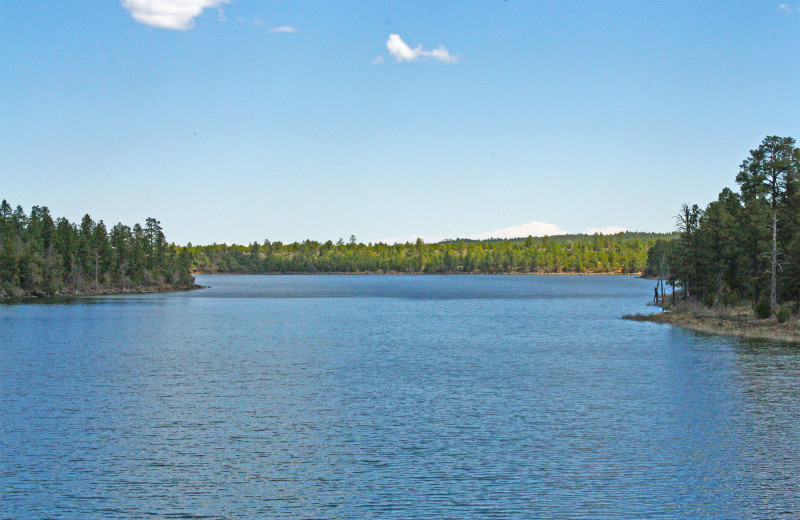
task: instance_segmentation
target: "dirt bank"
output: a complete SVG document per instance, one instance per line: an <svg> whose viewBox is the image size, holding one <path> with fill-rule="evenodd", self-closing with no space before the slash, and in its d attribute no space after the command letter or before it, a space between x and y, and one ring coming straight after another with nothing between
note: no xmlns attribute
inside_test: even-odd
<svg viewBox="0 0 800 520"><path fill-rule="evenodd" d="M752 310L746 307L710 308L695 303L681 303L672 308L666 308L665 312L648 315L625 315L623 319L669 324L704 333L719 334L744 338L796 343L800 343L800 325L797 315L793 315L784 323L779 323L774 316L768 319L758 319L754 317Z"/></svg>

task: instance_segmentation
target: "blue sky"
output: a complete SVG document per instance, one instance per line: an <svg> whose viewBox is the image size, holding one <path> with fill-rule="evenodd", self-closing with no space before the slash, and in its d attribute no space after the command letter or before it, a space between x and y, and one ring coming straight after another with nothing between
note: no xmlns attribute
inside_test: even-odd
<svg viewBox="0 0 800 520"><path fill-rule="evenodd" d="M0 194L14 205L47 205L54 215L77 220L86 212L109 225L159 218L169 239L178 243L326 240L355 235L361 241L592 231L603 228L670 232L681 202L708 204L724 186L733 186L739 163L768 135L800 137L800 2L531 2L522 0L345 2L170 0L28 2L0 1Z"/></svg>

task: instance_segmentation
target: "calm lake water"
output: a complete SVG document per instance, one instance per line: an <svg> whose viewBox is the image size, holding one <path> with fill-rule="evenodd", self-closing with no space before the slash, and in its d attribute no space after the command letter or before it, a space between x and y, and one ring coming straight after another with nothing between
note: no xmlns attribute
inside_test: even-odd
<svg viewBox="0 0 800 520"><path fill-rule="evenodd" d="M621 276L200 276L198 282L211 288L187 293L98 298L62 304L0 306L0 517L5 518L774 518L796 518L800 509L800 347L700 335L667 326L619 320L624 313L651 312L652 282Z"/></svg>

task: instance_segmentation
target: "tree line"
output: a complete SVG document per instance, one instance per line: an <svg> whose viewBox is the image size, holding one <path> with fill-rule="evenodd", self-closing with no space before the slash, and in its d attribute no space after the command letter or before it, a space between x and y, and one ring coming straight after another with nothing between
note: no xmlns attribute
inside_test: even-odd
<svg viewBox="0 0 800 520"><path fill-rule="evenodd" d="M0 205L0 296L10 296L70 294L85 294L106 291L116 292L168 285L175 287L190 287L195 284L191 272L191 255L187 248L181 248L167 243L159 221L153 218L146 219L145 225L136 224L132 227L119 223L109 231L103 221L94 221L87 213L78 224L63 218L53 218L46 206L33 206L29 215L19 205L14 208L4 199Z"/></svg>
<svg viewBox="0 0 800 520"><path fill-rule="evenodd" d="M245 245L216 244L205 246L190 246L194 270L203 273L277 274L282 273L491 273L639 273L644 269L647 259L647 251L657 240L668 238L671 234L625 232L612 235L572 235L504 240L478 240L458 239L426 244L422 239L402 244L360 244L353 235L346 244L344 240L321 242L309 240L287 244L266 240Z"/></svg>
<svg viewBox="0 0 800 520"><path fill-rule="evenodd" d="M768 136L741 164L736 179L739 191L724 188L717 199L702 209L695 205L683 204L677 218L678 239L671 241L657 241L649 251L646 274L663 278L681 289L683 298L702 301L710 305L748 301L766 310L767 315L775 313L780 305L793 302L800 307L800 151L791 137Z"/></svg>
<svg viewBox="0 0 800 520"><path fill-rule="evenodd" d="M28 215L20 205L14 208L4 199L0 205L0 297L134 291L146 287L166 286L180 288L195 286L191 272L261 274L306 273L638 273L644 269L649 248L658 241L670 238L670 234L625 232L612 235L566 235L534 238L477 240L459 239L428 244L421 240L402 244L360 244L353 235L346 244L344 240L321 242L308 240L286 244L267 240L246 245L177 246L167 242L159 221L153 218L131 227L120 223L108 229L102 220L95 221L87 214L77 224L63 218L54 218L46 206L33 206Z"/></svg>

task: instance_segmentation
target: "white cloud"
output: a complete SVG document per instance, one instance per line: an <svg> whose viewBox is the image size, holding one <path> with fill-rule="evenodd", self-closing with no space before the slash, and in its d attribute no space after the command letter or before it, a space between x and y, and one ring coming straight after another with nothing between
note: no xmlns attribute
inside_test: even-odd
<svg viewBox="0 0 800 520"><path fill-rule="evenodd" d="M385 61L383 57L382 56L378 56L372 60L371 63L371 64L376 65L381 65L385 63Z"/></svg>
<svg viewBox="0 0 800 520"><path fill-rule="evenodd" d="M568 233L555 224L534 221L524 224L508 227L471 235L460 235L456 237L448 237L432 235L413 235L403 238L397 237L380 239L375 241L375 243L382 242L387 244L404 243L408 242L413 243L419 238L428 243L440 242L448 238L455 239L463 238L476 240L524 238L528 236L540 237L545 235L550 236L563 235Z"/></svg>
<svg viewBox="0 0 800 520"><path fill-rule="evenodd" d="M395 57L397 61L412 61L421 58L430 58L449 63L456 63L459 57L451 55L447 49L441 46L431 51L427 51L423 49L421 44L414 48L412 48L405 43L398 34L391 34L385 43L391 55Z"/></svg>
<svg viewBox="0 0 800 520"><path fill-rule="evenodd" d="M375 243L382 242L385 244L403 244L407 242L415 243L419 237L426 243L440 242L449 238L454 239L465 238L475 240L487 240L491 238L524 238L528 236L541 237L546 236L564 235L568 234L556 224L550 224L546 222L529 222L526 224L522 224L471 235L460 235L456 237L446 237L438 235L413 235L403 238L398 237L388 238L383 238L375 241ZM609 231L607 234L620 232L626 229L610 226L602 229Z"/></svg>
<svg viewBox="0 0 800 520"><path fill-rule="evenodd" d="M416 49L412 49L402 40L398 34L390 34L386 44L389 51L398 61L410 61L417 58L421 53L421 45Z"/></svg>
<svg viewBox="0 0 800 520"><path fill-rule="evenodd" d="M297 32L297 29L291 26L285 25L281 25L283 26L275 27L270 29L271 32L284 33L293 33Z"/></svg>
<svg viewBox="0 0 800 520"><path fill-rule="evenodd" d="M129 11L132 17L138 22L161 28L177 30L188 30L194 26L194 19L201 14L204 9L217 7L230 1L228 0L121 0L122 6Z"/></svg>
<svg viewBox="0 0 800 520"><path fill-rule="evenodd" d="M800 8L795 8L791 7L791 5L787 3L783 3L778 6L780 10L787 12L796 13L800 12Z"/></svg>
<svg viewBox="0 0 800 520"><path fill-rule="evenodd" d="M450 54L448 50L442 46L439 47L431 51L423 51L423 55L432 57L438 60L443 61L449 63L453 63L457 62L458 58Z"/></svg>
<svg viewBox="0 0 800 520"><path fill-rule="evenodd" d="M542 236L547 235L549 236L566 234L567 232L555 224L534 221L528 223L494 230L473 235L467 238L477 239L480 240L494 238L520 238L530 236Z"/></svg>
<svg viewBox="0 0 800 520"><path fill-rule="evenodd" d="M589 228L584 231L584 234L589 235L597 234L610 235L628 231L627 228L622 227L618 226L605 226L607 227L595 228Z"/></svg>

